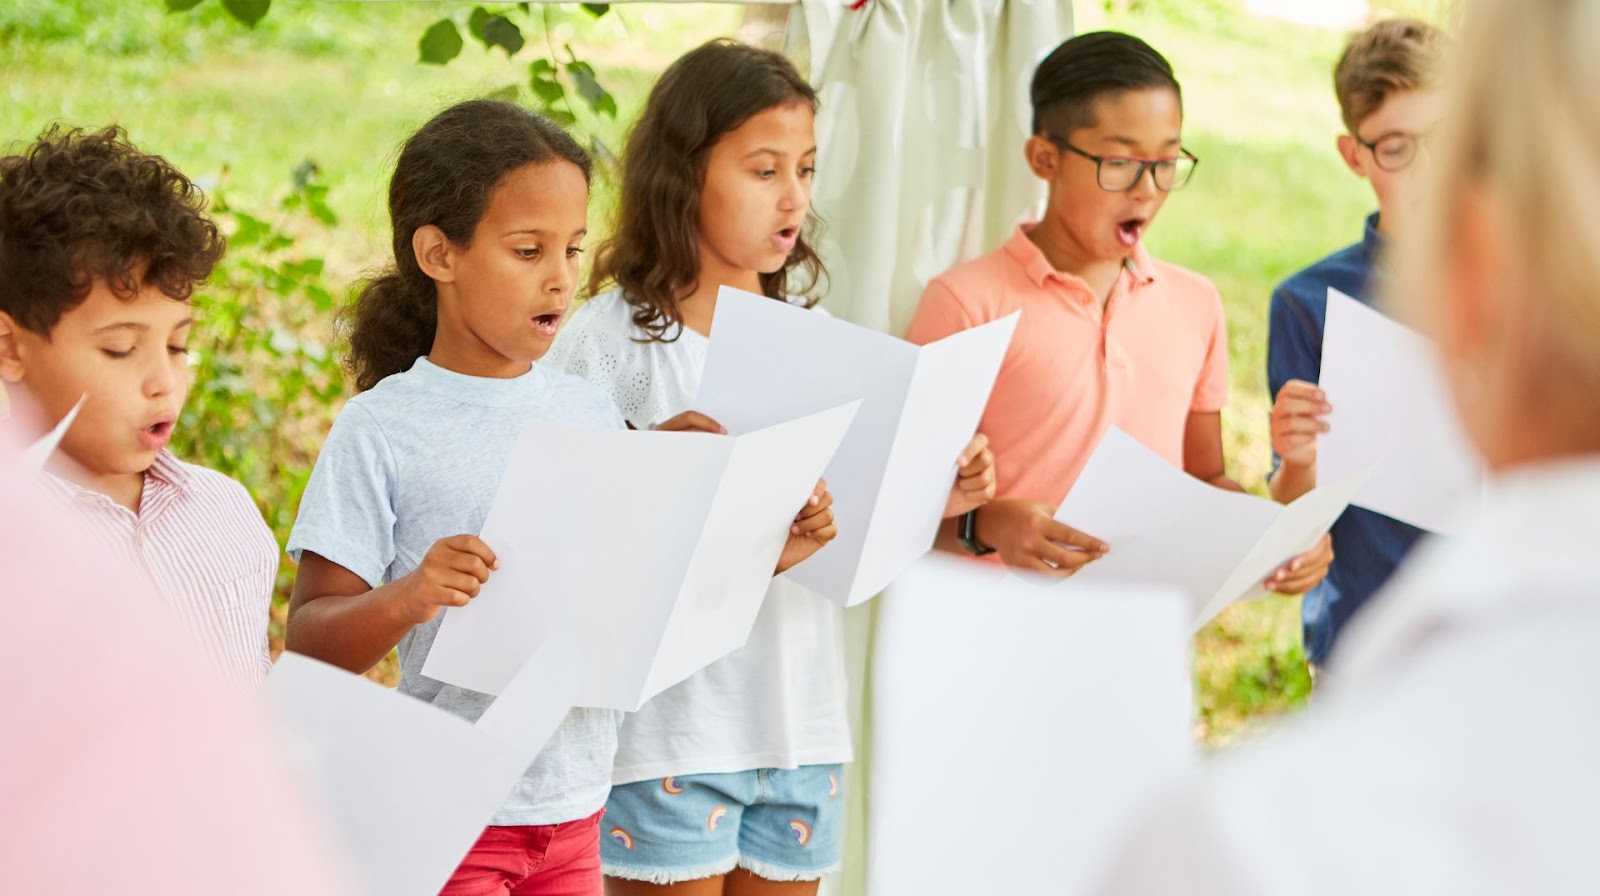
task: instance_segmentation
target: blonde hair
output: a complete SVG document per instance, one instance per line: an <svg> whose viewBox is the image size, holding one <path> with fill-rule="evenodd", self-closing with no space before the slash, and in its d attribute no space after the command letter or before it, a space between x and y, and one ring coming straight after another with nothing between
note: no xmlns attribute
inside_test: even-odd
<svg viewBox="0 0 1600 896"><path fill-rule="evenodd" d="M1600 81L1600 4L1589 0L1480 0L1468 10L1463 37L1450 64L1447 113L1434 151L1429 198L1402 252L1398 300L1425 324L1450 302L1438 273L1446 269L1460 197L1466 188L1479 188L1503 217L1504 250L1530 289L1520 300L1536 352L1576 390L1585 390L1600 405L1600 105L1593 94Z"/></svg>
<svg viewBox="0 0 1600 896"><path fill-rule="evenodd" d="M1334 69L1334 85L1344 123L1349 133L1355 135L1361 122L1377 110L1394 94L1433 86L1445 44L1444 34L1438 28L1417 20L1397 18L1380 21L1350 39Z"/></svg>

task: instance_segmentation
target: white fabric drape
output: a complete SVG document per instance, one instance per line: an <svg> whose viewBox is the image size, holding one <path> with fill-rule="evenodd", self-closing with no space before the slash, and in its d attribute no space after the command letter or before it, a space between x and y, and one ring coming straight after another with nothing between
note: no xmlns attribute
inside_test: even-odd
<svg viewBox="0 0 1600 896"><path fill-rule="evenodd" d="M926 282L954 264L998 246L1019 220L1033 216L1044 190L1024 165L1022 144L1030 132L1029 84L1035 64L1072 32L1071 0L871 0L855 11L842 0L801 0L800 15L791 15L791 47L804 46L822 103L817 125L820 167L812 202L827 224L819 248L830 274L824 306L844 319L899 335L904 332ZM855 760L848 775L849 811L843 873L824 883L823 894L864 895L871 834L865 812L871 766L870 653L876 616L871 603L847 615Z"/></svg>

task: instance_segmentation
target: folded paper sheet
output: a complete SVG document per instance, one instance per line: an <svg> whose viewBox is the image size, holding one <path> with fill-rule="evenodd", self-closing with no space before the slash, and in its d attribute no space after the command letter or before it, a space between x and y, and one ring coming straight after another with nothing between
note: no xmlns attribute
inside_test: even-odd
<svg viewBox="0 0 1600 896"><path fill-rule="evenodd" d="M1351 500L1354 504L1434 532L1449 533L1482 501L1485 479L1484 465L1462 429L1434 346L1427 338L1332 288L1328 294L1320 383L1334 410L1326 418L1331 429L1318 440L1318 473L1320 481L1336 481L1371 464L1372 473Z"/></svg>
<svg viewBox="0 0 1600 896"><path fill-rule="evenodd" d="M873 672L873 768L870 781L868 891L873 896L966 896L970 894L1083 893L1125 827L1168 779L1184 772L1192 758L1187 599L1175 590L1112 585L1080 588L1071 599L989 567L933 555L917 562L881 598Z"/></svg>
<svg viewBox="0 0 1600 896"><path fill-rule="evenodd" d="M535 743L514 747L437 708L337 668L297 654L284 653L269 674L264 693L281 720L291 762L299 768L340 842L337 846L372 896L430 896L440 890L554 727Z"/></svg>
<svg viewBox="0 0 1600 896"><path fill-rule="evenodd" d="M828 547L786 574L790 579L848 607L872 598L910 563L931 548L956 474L958 455L975 433L1019 317L1015 314L922 347L864 327L728 287L721 288L696 408L738 434L854 399L861 399L861 411L825 474L834 497L840 536Z"/></svg>
<svg viewBox="0 0 1600 896"><path fill-rule="evenodd" d="M1058 586L1067 589L1112 581L1176 587L1191 597L1193 628L1199 628L1232 602L1264 594L1263 580L1281 564L1314 545L1344 510L1363 473L1315 490L1287 506L1246 494L1216 488L1182 472L1126 433L1114 427L1108 431L1055 516L1058 520L1108 543L1110 551Z"/></svg>
<svg viewBox="0 0 1600 896"><path fill-rule="evenodd" d="M847 431L859 404L855 402L736 437L689 433L594 430L536 423L524 427L480 537L497 553L501 566L469 606L447 610L422 671L427 676L476 691L497 695L548 635L585 645L576 665L563 674L573 680L572 705L630 710L746 642L793 522Z"/></svg>
<svg viewBox="0 0 1600 896"><path fill-rule="evenodd" d="M19 460L24 470L36 473L44 468L50 456L59 445L72 425L85 401L85 397L81 397L54 428L21 452Z"/></svg>

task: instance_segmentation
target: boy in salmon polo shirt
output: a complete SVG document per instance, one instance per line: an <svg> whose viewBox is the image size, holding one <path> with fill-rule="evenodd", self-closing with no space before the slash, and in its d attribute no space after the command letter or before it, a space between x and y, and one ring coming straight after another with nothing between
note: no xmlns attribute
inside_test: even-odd
<svg viewBox="0 0 1600 896"><path fill-rule="evenodd" d="M1048 185L1048 204L1039 222L1022 225L1000 248L954 268L929 282L906 336L922 345L1021 310L1022 315L981 424L996 458L997 500L946 523L946 535L975 555L996 554L1010 566L1068 576L1112 547L1051 518L1108 428L1116 425L1189 474L1222 488L1241 489L1226 474L1219 417L1229 391L1226 325L1218 291L1206 278L1151 257L1140 241L1170 192L1186 185L1199 161L1181 145L1181 90L1166 59L1140 39L1117 32L1095 32L1068 39L1041 62L1032 80L1033 132L1024 146L1028 168ZM1274 573L1266 584L1280 593L1301 593L1321 581L1332 558L1327 538Z"/></svg>

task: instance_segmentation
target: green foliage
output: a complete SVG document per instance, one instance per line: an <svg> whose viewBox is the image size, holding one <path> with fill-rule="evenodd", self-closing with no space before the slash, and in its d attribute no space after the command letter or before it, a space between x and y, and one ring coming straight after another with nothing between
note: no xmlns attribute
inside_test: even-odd
<svg viewBox="0 0 1600 896"><path fill-rule="evenodd" d="M419 39L419 62L440 65L446 64L461 53L464 43L454 22L448 19L441 19L428 28Z"/></svg>
<svg viewBox="0 0 1600 896"><path fill-rule="evenodd" d="M418 63L443 66L458 58L465 48L462 27L488 51L499 47L511 60L528 45L524 29L537 27L543 34L548 55L531 61L528 70L528 88L541 111L553 120L570 129L580 128L589 131L590 149L605 163L615 158L591 128L584 128L572 96L575 92L591 115L615 121L619 111L615 96L602 85L594 67L576 54L569 42L564 44L565 58L559 62L552 36L557 25L573 18L545 3L536 16L529 3L475 6L461 23L450 15L433 22L418 38ZM253 28L267 15L271 0L219 0L235 19ZM197 8L206 0L163 0L168 11L179 12ZM491 94L498 98L521 101L521 87L510 83ZM609 13L610 4L580 4L587 16L597 20ZM512 20L513 16L522 19L523 26Z"/></svg>
<svg viewBox="0 0 1600 896"><path fill-rule="evenodd" d="M235 18L247 26L253 28L264 18L270 8L271 0L221 0L223 8Z"/></svg>
<svg viewBox="0 0 1600 896"><path fill-rule="evenodd" d="M180 456L247 483L280 544L285 544L317 451L343 395L344 381L331 340L330 324L339 303L324 283L324 260L308 248L327 239L320 231L338 222L327 202L326 187L315 182L315 165L308 161L296 169L293 190L268 214L257 214L229 205L218 191L212 210L228 238L228 251L216 272L195 298L198 322L191 339L193 382L185 412L187 422L174 432L173 449ZM279 597L286 597L289 572L286 564Z"/></svg>

